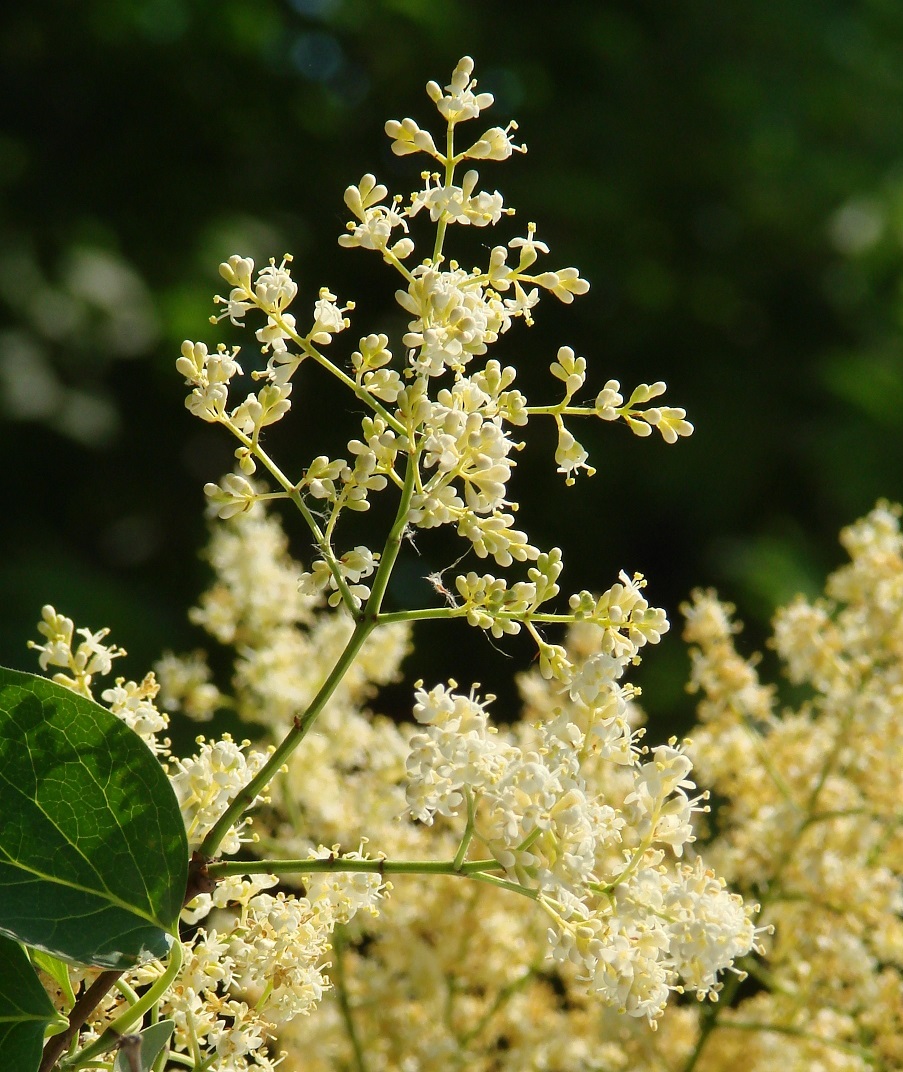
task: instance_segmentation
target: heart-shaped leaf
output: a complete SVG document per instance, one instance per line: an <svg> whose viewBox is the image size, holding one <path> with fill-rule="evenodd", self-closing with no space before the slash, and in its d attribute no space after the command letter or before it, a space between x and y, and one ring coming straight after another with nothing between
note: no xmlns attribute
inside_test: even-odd
<svg viewBox="0 0 903 1072"><path fill-rule="evenodd" d="M184 898L189 850L178 804L162 766L136 734L106 709L45 678L0 668L0 932L64 959L111 968L127 968L141 961L166 955Z"/></svg>
<svg viewBox="0 0 903 1072"><path fill-rule="evenodd" d="M39 1068L45 1031L48 1025L59 1017L25 953L18 943L0 935L0 1067L18 1072L34 1072Z"/></svg>

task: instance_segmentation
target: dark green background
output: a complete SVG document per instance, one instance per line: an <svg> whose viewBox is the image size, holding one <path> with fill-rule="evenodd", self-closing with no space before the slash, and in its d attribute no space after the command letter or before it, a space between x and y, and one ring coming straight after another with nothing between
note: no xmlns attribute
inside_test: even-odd
<svg viewBox="0 0 903 1072"><path fill-rule="evenodd" d="M606 587L622 567L647 573L651 599L672 613L694 585L715 585L738 604L758 639L776 601L815 587L840 556L836 532L883 496L903 498L903 367L900 343L903 192L903 6L895 2L613 2L503 3L496 0L131 0L52 1L8 11L0 41L4 101L0 150L0 383L6 439L0 661L32 669L25 645L45 600L94 629L106 623L132 655L121 671L137 677L162 648L197 645L183 613L204 584L202 484L230 467L232 449L224 435L189 417L173 363L182 337L217 339L207 322L218 261L236 250L262 259L291 250L307 308L322 284L359 303L351 338L401 323L390 297L394 282L376 258L335 244L346 217L341 190L369 169L401 193L414 189L420 160L392 158L381 125L389 117L435 121L422 87L429 77L444 83L461 53L474 55L481 86L498 96L490 123L517 117L530 154L481 169L488 188L500 187L521 221L467 240L499 242L533 219L552 248L550 266L576 264L593 287L570 309L545 298L532 333L518 325L499 349L538 399L556 397L545 369L559 344L568 343L590 360L594 387L614 376L627 385L665 378L672 403L686 406L698 432L673 448L608 425L584 429L599 474L567 491L554 473L549 428L516 473L524 526L541 545L562 544L570 566L566 587ZM270 440L289 472L354 434L344 398L296 390L292 420ZM461 626L427 634L412 676L478 676L496 691L527 653L516 644L507 663ZM644 666L647 706L665 720L685 717L683 646L673 637ZM450 563L454 550L422 540L421 557L403 569L393 597L420 601L416 578Z"/></svg>

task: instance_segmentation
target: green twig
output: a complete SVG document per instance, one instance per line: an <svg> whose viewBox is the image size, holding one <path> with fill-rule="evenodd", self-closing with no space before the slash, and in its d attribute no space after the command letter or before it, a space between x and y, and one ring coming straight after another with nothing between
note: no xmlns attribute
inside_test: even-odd
<svg viewBox="0 0 903 1072"><path fill-rule="evenodd" d="M472 792L469 787L465 786L464 790L467 808L467 817L465 830L462 836L461 841L453 862L456 870L460 869L465 860L467 851L474 834L475 812L475 806Z"/></svg>
<svg viewBox="0 0 903 1072"><path fill-rule="evenodd" d="M374 622L364 619L357 622L353 632L337 662L303 715L295 718L295 723L258 772L232 800L224 813L207 834L198 851L207 858L215 856L221 842L231 827L253 803L256 798L267 786L288 758L304 738L350 667L374 627Z"/></svg>
<svg viewBox="0 0 903 1072"><path fill-rule="evenodd" d="M346 933L340 924L335 930L333 937L334 967L333 978L340 1010L353 1053L356 1072L367 1072L365 1053L358 1035L347 990L344 953L346 942Z"/></svg>
<svg viewBox="0 0 903 1072"><path fill-rule="evenodd" d="M166 969L141 997L134 1004L127 1007L107 1028L95 1041L71 1057L60 1062L60 1068L79 1067L111 1049L117 1044L122 1035L128 1033L130 1028L141 1020L146 1013L165 995L176 978L182 966L183 956L181 943L175 939L171 948L169 960Z"/></svg>
<svg viewBox="0 0 903 1072"><path fill-rule="evenodd" d="M454 860L442 861L397 861L382 859L359 859L330 856L322 859L270 859L246 861L217 861L208 865L207 871L212 878L219 879L231 876L242 876L252 874L284 874L346 873L407 874L415 875L426 874L477 877L493 871L502 871L501 865L495 858L463 862L459 864Z"/></svg>

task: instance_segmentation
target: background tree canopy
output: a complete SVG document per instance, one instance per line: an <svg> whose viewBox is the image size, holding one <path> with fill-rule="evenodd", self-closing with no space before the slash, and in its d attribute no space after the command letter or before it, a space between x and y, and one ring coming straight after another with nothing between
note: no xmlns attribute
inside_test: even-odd
<svg viewBox="0 0 903 1072"><path fill-rule="evenodd" d="M394 190L414 189L420 164L391 156L382 122L407 115L435 126L423 85L430 77L444 84L462 53L474 55L481 87L497 95L490 123L517 118L529 155L479 169L489 190L499 187L522 221L466 240L503 241L534 219L557 264L576 264L593 285L589 295L565 310L546 298L534 329L512 331L496 356L516 363L537 401L555 391L547 367L560 343L589 358L596 388L611 376L628 385L665 378L671 404L686 406L698 432L673 448L604 424L584 431L598 475L567 490L554 472L552 428L520 461L515 489L524 501L522 521L536 543L565 547L568 587L606 588L622 568L649 576L649 598L672 616L693 585L715 585L761 635L775 602L818 589L825 570L841 559L835 533L882 497L903 498L903 365L900 340L903 219L903 6L886 0L660 4L645 0L518 5L492 0L50 0L8 11L0 40L4 109L0 139L0 303L0 407L12 442L2 533L0 662L32 669L25 645L43 602L51 601L81 624L108 625L131 654L122 672L139 676L162 649L198 646L184 611L204 585L202 485L231 467L228 436L189 417L174 362L182 338L219 339L208 323L219 261L235 251L264 260L291 250L307 306L322 285L358 303L351 336L400 325L391 276L372 255L339 249L344 187L371 169ZM275 453L300 468L313 453L338 453L354 430L345 400L297 393ZM471 672L499 691L507 668L479 637L457 625L427 636L414 672L429 679ZM644 703L677 729L687 712L683 647L674 634L643 664ZM455 552L432 544L399 580L397 599L423 602L422 575L450 564Z"/></svg>

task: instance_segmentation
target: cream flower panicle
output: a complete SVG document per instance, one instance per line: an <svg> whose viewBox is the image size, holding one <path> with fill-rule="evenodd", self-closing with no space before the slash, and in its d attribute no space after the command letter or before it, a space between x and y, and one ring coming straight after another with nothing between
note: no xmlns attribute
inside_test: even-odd
<svg viewBox="0 0 903 1072"><path fill-rule="evenodd" d="M464 56L446 86L426 85L441 124L434 133L408 118L385 124L394 154L427 156L416 191L396 195L369 172L344 192L350 219L339 244L376 252L397 280L395 300L405 322L398 338L359 326L354 302L296 276L290 255L261 265L236 253L219 266L226 287L213 320L253 331L260 356L186 339L176 362L193 416L224 428L235 439L235 470L204 486L213 530L207 556L215 578L189 617L231 653L231 674L213 677L223 658L166 655L157 666L166 704L199 720L222 708L248 728L248 740L198 738L194 755L170 757L155 679L119 680L101 696L162 757L194 852L220 884L185 906L185 963L153 1015L174 1021L169 1063L236 1071L338 1067L505 1070L631 1066L616 1054L627 1029L607 1030L604 1008L654 1026L682 990L715 998L732 963L757 949L755 914L700 857L697 833L705 795L696 791L690 750L675 740L646 751L629 671L669 628L665 612L647 602L642 574L622 572L604 593L562 592L563 552L539 547L517 520L514 474L531 419L552 419L558 435L553 462L568 484L595 471L572 426L576 418L621 419L639 436L657 429L667 444L693 431L682 409L661 405L664 383L641 384L625 399L616 380L595 380L589 360L563 345L549 364L558 402L534 405L519 387L516 369L490 354L505 336L531 326L546 295L568 305L590 289L576 267L556 266L534 223L479 246L483 263L465 268L449 251L461 228L507 227L513 210L480 171L525 150L513 140L517 123L459 129L492 105ZM537 650L536 665L525 678L526 717L495 722L478 687L416 684L412 723L376 714L380 688L397 680L414 622L458 618L498 639L524 633ZM317 376L330 376L348 395L333 417L354 413L354 424L333 456L314 443L282 465L270 452L272 426L289 416L296 398L316 398ZM122 652L47 606L40 626L39 661L84 695ZM392 582L397 565L447 525L493 573L453 565L424 580L424 605L387 609L406 587ZM291 509L302 528L303 565L293 556L272 502ZM122 1001L161 977L162 965L146 964L128 975ZM871 904L894 904L892 878L874 869ZM885 538L850 537L883 563L894 546ZM839 812L854 808L855 798L830 782L830 803ZM824 887L841 894L835 867L818 861ZM792 793L772 810L786 822L798 797ZM700 682L719 676L696 660ZM726 850L726 870L743 871ZM788 618L784 636L801 632Z"/></svg>

